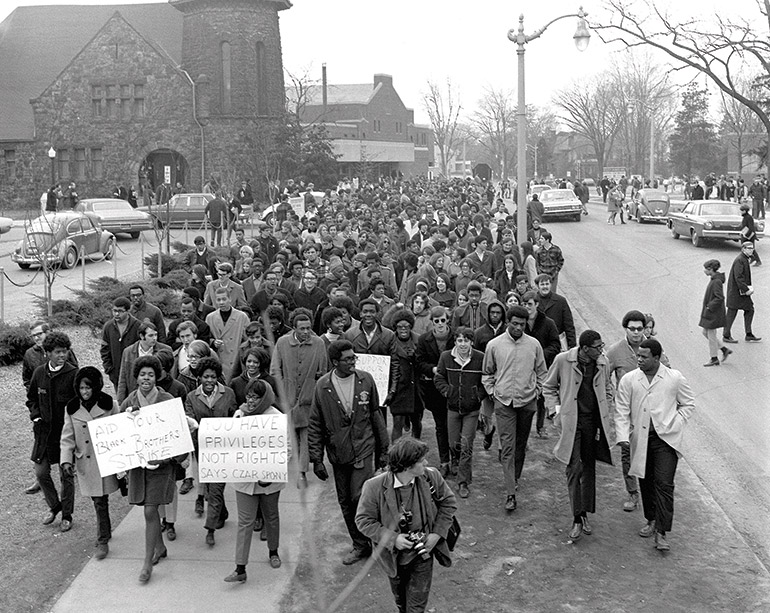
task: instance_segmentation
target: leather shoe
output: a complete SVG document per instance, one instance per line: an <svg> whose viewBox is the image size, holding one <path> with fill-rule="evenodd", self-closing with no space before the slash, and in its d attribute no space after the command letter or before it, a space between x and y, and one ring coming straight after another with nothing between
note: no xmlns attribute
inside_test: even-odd
<svg viewBox="0 0 770 613"><path fill-rule="evenodd" d="M733 352L732 350L726 347L721 347L720 349L722 353L722 362L726 361L726 360Z"/></svg>
<svg viewBox="0 0 770 613"><path fill-rule="evenodd" d="M371 553L370 551L362 549L354 548L341 560L344 565L351 565L355 563L368 557Z"/></svg>
<svg viewBox="0 0 770 613"><path fill-rule="evenodd" d="M208 546L213 547L215 544L214 532L207 532L205 539L205 541Z"/></svg>
<svg viewBox="0 0 770 613"><path fill-rule="evenodd" d="M179 495L184 495L190 492L194 487L192 478L184 478L181 486L179 490Z"/></svg>
<svg viewBox="0 0 770 613"><path fill-rule="evenodd" d="M35 494L41 491L41 487L37 481L35 481L35 482L25 489L25 493L28 494Z"/></svg>
<svg viewBox="0 0 770 613"><path fill-rule="evenodd" d="M247 576L246 572L240 573L234 570L231 574L224 578L224 582L233 583L237 582L242 583L247 580Z"/></svg>
<svg viewBox="0 0 770 613"><path fill-rule="evenodd" d="M716 357L712 357L711 360L703 365L705 367L719 366L720 362L718 358Z"/></svg>
<svg viewBox="0 0 770 613"><path fill-rule="evenodd" d="M202 516L204 513L204 502L203 498L197 498L195 504L195 512L198 516Z"/></svg>
<svg viewBox="0 0 770 613"><path fill-rule="evenodd" d="M142 583L146 583L149 581L152 574L152 567L146 567L141 570L139 577L139 582Z"/></svg>
<svg viewBox="0 0 770 613"><path fill-rule="evenodd" d="M49 511L44 518L42 524L44 525L48 525L52 524L55 520L59 512L58 510L56 511Z"/></svg>
<svg viewBox="0 0 770 613"><path fill-rule="evenodd" d="M152 564L153 566L158 564L161 559L166 558L167 558L168 552L167 553L167 548L164 547L163 551L164 552L160 553L156 550L152 558Z"/></svg>
<svg viewBox="0 0 770 613"><path fill-rule="evenodd" d="M271 555L269 559L270 565L273 569L277 569L281 567L281 561L280 557L276 554L272 555Z"/></svg>
<svg viewBox="0 0 770 613"><path fill-rule="evenodd" d="M591 535L593 531L592 528L587 519L587 517L583 517L581 518L582 526L582 532L587 535Z"/></svg>
<svg viewBox="0 0 770 613"><path fill-rule="evenodd" d="M173 541L176 539L176 535L175 528L173 525L169 525L166 532L166 536L169 541Z"/></svg>
<svg viewBox="0 0 770 613"><path fill-rule="evenodd" d="M655 532L655 546L658 551L670 551L670 546L666 540L664 534L660 532Z"/></svg>
<svg viewBox="0 0 770 613"><path fill-rule="evenodd" d="M97 543L96 547L96 551L95 558L99 560L105 559L109 552L109 547L107 543Z"/></svg>
<svg viewBox="0 0 770 613"><path fill-rule="evenodd" d="M496 427L494 426L488 434L484 435L483 448L485 450L489 450L491 447L496 429Z"/></svg>
<svg viewBox="0 0 770 613"><path fill-rule="evenodd" d="M752 334L749 335L746 335L745 340L748 342L758 342L762 340L763 339Z"/></svg>
<svg viewBox="0 0 770 613"><path fill-rule="evenodd" d="M623 505L623 510L627 512L632 512L638 507L639 501L639 492L634 492L629 494L629 498Z"/></svg>
<svg viewBox="0 0 770 613"><path fill-rule="evenodd" d="M517 506L517 503L515 495L510 494L512 495L508 495L505 504L505 510L508 511L512 511L516 510Z"/></svg>
<svg viewBox="0 0 770 613"><path fill-rule="evenodd" d="M583 527L581 523L573 523L572 528L569 533L569 538L574 541L579 539L582 535L583 531Z"/></svg>
<svg viewBox="0 0 770 613"><path fill-rule="evenodd" d="M60 525L60 529L62 533L70 531L72 527L72 521L68 519L62 519Z"/></svg>
<svg viewBox="0 0 770 613"><path fill-rule="evenodd" d="M651 519L645 526L641 528L638 535L644 538L649 538L655 534L655 521Z"/></svg>
<svg viewBox="0 0 770 613"><path fill-rule="evenodd" d="M463 482L459 484L458 492L460 497L463 498L468 498L469 494L469 489L466 483L464 482Z"/></svg>
<svg viewBox="0 0 770 613"><path fill-rule="evenodd" d="M733 344L737 344L738 342L737 340L731 337L722 336L724 337L722 339L724 343Z"/></svg>

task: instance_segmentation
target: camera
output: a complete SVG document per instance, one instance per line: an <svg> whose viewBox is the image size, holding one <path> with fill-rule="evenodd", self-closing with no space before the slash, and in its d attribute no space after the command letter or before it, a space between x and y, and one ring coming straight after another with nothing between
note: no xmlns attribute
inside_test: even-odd
<svg viewBox="0 0 770 613"><path fill-rule="evenodd" d="M428 536L423 532L411 531L405 534L408 540L413 543L413 548L420 556L424 560L429 559L431 554L425 550L425 544Z"/></svg>

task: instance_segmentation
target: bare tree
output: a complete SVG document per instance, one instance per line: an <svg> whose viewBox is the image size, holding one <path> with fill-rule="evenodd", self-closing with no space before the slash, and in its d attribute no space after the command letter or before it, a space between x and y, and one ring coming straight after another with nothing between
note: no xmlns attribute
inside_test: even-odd
<svg viewBox="0 0 770 613"><path fill-rule="evenodd" d="M762 130L762 125L758 118L750 108L720 91L721 96L722 128L725 134L728 150L733 150L737 158L737 175L743 175L743 157L745 153L755 151L754 141L748 139L749 135L754 134ZM742 76L736 79L736 88L748 97L757 98L759 94L756 77L746 77Z"/></svg>
<svg viewBox="0 0 770 613"><path fill-rule="evenodd" d="M561 117L564 123L574 132L585 137L592 145L598 164L599 175L603 174L605 162L620 128L625 105L614 83L605 77L601 75L587 82L575 83L568 88L557 93L554 97L554 102L563 112Z"/></svg>
<svg viewBox="0 0 770 613"><path fill-rule="evenodd" d="M608 11L601 21L590 25L605 43L619 42L629 47L648 46L665 53L677 62L673 69L692 68L707 76L724 94L751 109L761 123L766 134L770 137L770 109L741 90L739 84L741 74L758 67L761 72L761 79L767 82L770 78L770 0L756 0L757 10L763 22L763 32L756 32L751 19L733 16L735 11L726 11L725 15L717 14L702 18L674 19L653 0L642 0L630 3L625 0L604 0Z"/></svg>
<svg viewBox="0 0 770 613"><path fill-rule="evenodd" d="M486 88L484 97L479 101L478 108L471 119L474 128L480 136L479 142L489 155L494 169L501 178L505 179L512 169L510 164L515 148L515 139L512 133L515 119L515 107L512 102L513 96L511 91L498 90Z"/></svg>
<svg viewBox="0 0 770 613"><path fill-rule="evenodd" d="M451 79L447 78L445 92L436 82L428 81L428 91L423 94L423 106L428 114L433 132L434 143L439 149L441 171L444 176L448 176L448 164L460 141L458 133L458 121L462 107L459 96L452 83Z"/></svg>

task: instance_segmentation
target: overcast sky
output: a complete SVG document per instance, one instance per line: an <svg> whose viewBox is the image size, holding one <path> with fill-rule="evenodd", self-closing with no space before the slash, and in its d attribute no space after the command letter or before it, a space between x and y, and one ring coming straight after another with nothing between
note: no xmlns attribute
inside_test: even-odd
<svg viewBox="0 0 770 613"><path fill-rule="evenodd" d="M330 83L370 83L375 73L392 74L395 87L408 107L414 108L417 122L427 122L421 101L428 79L443 82L449 77L460 87L463 106L470 112L487 87L515 91L517 80L516 45L507 39L507 30L518 27L518 15L524 11L526 33L530 34L557 16L577 12L581 0L552 0L537 2L501 0L368 0L293 0L293 8L280 12L284 67L294 73L310 72L313 77L320 78L322 64L326 63ZM571 18L556 22L538 39L528 44L526 53L527 103L546 105L554 91L567 87L576 79L585 79L609 64L612 53L622 52L603 44L594 34L586 52L578 53L572 40L578 20ZM661 0L658 4L668 6L686 16L708 17L718 7L729 5L731 14L749 16L757 15L756 0ZM69 1L65 0L0 0L0 21L19 5L68 4L141 4L138 0ZM583 2L591 20L602 16L601 2Z"/></svg>

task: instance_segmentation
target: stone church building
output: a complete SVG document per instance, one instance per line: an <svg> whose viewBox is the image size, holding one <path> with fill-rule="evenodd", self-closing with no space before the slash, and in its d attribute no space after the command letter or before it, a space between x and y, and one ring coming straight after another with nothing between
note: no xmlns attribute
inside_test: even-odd
<svg viewBox="0 0 770 613"><path fill-rule="evenodd" d="M265 128L285 109L279 11L291 8L291 0L170 0L166 3L100 6L42 6L17 8L0 26L0 201L5 205L33 202L55 181L76 181L78 193L85 196L109 195L115 185L155 187L166 180L184 185L188 191L198 191L212 173L229 185L255 174L254 156Z"/></svg>

